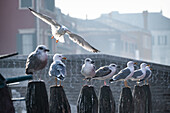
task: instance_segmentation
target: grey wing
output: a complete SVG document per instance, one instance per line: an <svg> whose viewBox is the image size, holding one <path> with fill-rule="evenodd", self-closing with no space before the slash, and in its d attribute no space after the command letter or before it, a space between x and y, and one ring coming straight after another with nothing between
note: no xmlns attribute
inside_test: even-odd
<svg viewBox="0 0 170 113"><path fill-rule="evenodd" d="M66 32L69 34L69 38L74 42L76 43L80 46L87 50L95 53L96 52L100 52L100 51L93 47L80 36L69 31Z"/></svg>
<svg viewBox="0 0 170 113"><path fill-rule="evenodd" d="M33 73L33 71L39 69L39 64L41 64L41 62L38 58L36 54L32 53L28 56L26 63L26 69L25 67L26 71L26 74L30 74L30 72Z"/></svg>
<svg viewBox="0 0 170 113"><path fill-rule="evenodd" d="M61 74L65 76L66 72L66 67L64 65L57 63L52 63L50 67L49 74L51 76L56 76L56 77L60 75Z"/></svg>
<svg viewBox="0 0 170 113"><path fill-rule="evenodd" d="M146 70L146 74L144 78L140 80L140 82L143 81L149 77L150 73L150 71L148 70Z"/></svg>
<svg viewBox="0 0 170 113"><path fill-rule="evenodd" d="M103 77L106 76L111 73L111 69L110 71L109 67L103 67L99 68L96 72L96 74L93 78Z"/></svg>
<svg viewBox="0 0 170 113"><path fill-rule="evenodd" d="M29 9L35 16L39 18L43 21L50 25L52 25L56 26L56 25L61 27L61 25L52 19L48 16L37 12L30 8Z"/></svg>
<svg viewBox="0 0 170 113"><path fill-rule="evenodd" d="M121 70L118 74L113 77L113 79L118 80L125 79L131 72L129 68L124 68L126 69Z"/></svg>
<svg viewBox="0 0 170 113"><path fill-rule="evenodd" d="M142 75L143 75L142 71L140 70L136 70L138 71L135 71L132 77L133 78L137 78Z"/></svg>

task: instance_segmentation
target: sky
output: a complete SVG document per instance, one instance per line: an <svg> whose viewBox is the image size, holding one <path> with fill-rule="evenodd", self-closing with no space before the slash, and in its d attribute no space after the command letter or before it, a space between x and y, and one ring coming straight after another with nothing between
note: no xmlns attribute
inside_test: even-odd
<svg viewBox="0 0 170 113"><path fill-rule="evenodd" d="M147 10L149 12L159 12L162 10L163 15L169 18L170 18L170 0L55 0L55 6L61 9L61 12L67 15L68 14L72 17L84 19L86 19L86 17L89 19L94 19L100 17L101 14L105 14L109 13L113 11L119 11L120 14L125 13L142 13L142 12Z"/></svg>

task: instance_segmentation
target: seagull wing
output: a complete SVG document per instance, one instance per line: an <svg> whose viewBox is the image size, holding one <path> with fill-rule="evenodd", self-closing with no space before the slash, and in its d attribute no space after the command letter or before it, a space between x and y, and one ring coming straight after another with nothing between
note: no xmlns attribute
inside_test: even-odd
<svg viewBox="0 0 170 113"><path fill-rule="evenodd" d="M57 26L61 27L61 25L48 16L37 12L30 8L29 9L31 12L32 13L37 17L48 24L52 26L53 24L53 26Z"/></svg>
<svg viewBox="0 0 170 113"><path fill-rule="evenodd" d="M69 34L69 38L74 42L78 44L78 45L91 52L95 52L93 53L97 52L101 52L100 51L93 47L80 36L69 31L66 32Z"/></svg>
<svg viewBox="0 0 170 113"><path fill-rule="evenodd" d="M132 78L136 79L140 76L144 74L143 73L142 70L138 70L134 71L134 73L132 77Z"/></svg>
<svg viewBox="0 0 170 113"><path fill-rule="evenodd" d="M61 63L57 61L53 62L50 66L49 73L50 76L57 76L55 77L61 76L59 75L65 76L66 72L66 68L65 65L64 65Z"/></svg>
<svg viewBox="0 0 170 113"><path fill-rule="evenodd" d="M140 82L145 80L151 75L151 71L147 70L146 69L146 74L144 78L140 80Z"/></svg>
<svg viewBox="0 0 170 113"><path fill-rule="evenodd" d="M28 57L26 63L26 69L25 67L26 71L26 75L27 74L33 73L33 71L38 70L43 68L43 66L41 60L37 57L37 53L36 55L33 51Z"/></svg>
<svg viewBox="0 0 170 113"><path fill-rule="evenodd" d="M125 79L131 72L129 68L126 68L122 70L117 74L113 76L113 79L118 80Z"/></svg>
<svg viewBox="0 0 170 113"><path fill-rule="evenodd" d="M110 67L105 66L104 67L100 67L96 72L96 75L92 78L97 78L100 77L98 78L106 76L112 72L109 68Z"/></svg>

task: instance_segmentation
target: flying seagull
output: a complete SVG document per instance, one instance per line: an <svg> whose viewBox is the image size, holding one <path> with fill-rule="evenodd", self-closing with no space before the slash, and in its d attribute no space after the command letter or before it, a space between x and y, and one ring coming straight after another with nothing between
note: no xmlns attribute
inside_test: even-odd
<svg viewBox="0 0 170 113"><path fill-rule="evenodd" d="M144 78L140 80L141 81L139 82L144 81L145 84L145 80L147 80L147 84L149 84L148 81L149 78L151 77L152 73L150 66L146 66L145 69L146 67L146 74Z"/></svg>
<svg viewBox="0 0 170 113"><path fill-rule="evenodd" d="M52 35L54 35L51 37L56 39L56 42L58 42L58 41L62 43L66 42L64 40L64 35L67 34L72 41L78 44L78 45L91 52L101 52L93 47L80 36L72 32L66 27L65 26L60 24L54 20L52 19L48 16L37 12L30 8L29 9L35 16L39 18L43 21L45 22L51 26Z"/></svg>
<svg viewBox="0 0 170 113"><path fill-rule="evenodd" d="M104 85L106 85L106 81L105 80L112 77L115 73L117 68L117 65L115 64L110 64L109 66L105 66L101 67L97 70L96 69L96 74L93 78L92 76L92 79L104 80Z"/></svg>
<svg viewBox="0 0 170 113"><path fill-rule="evenodd" d="M95 76L95 69L94 60L93 62L90 58L86 58L83 65L82 66L81 70L81 74L85 76L85 80L91 80L91 78Z"/></svg>
<svg viewBox="0 0 170 113"><path fill-rule="evenodd" d="M139 85L139 81L145 77L146 73L146 68L147 64L146 63L142 63L140 66L140 69L134 71L134 73L132 77L131 76L131 80L136 81L137 81L137 85Z"/></svg>
<svg viewBox="0 0 170 113"><path fill-rule="evenodd" d="M35 71L41 70L46 66L48 57L46 52L49 52L49 48L48 50L47 47L44 45L40 45L35 49L36 50L29 54L29 55L26 62L26 66L25 71L26 69L26 74L34 74Z"/></svg>
<svg viewBox="0 0 170 113"><path fill-rule="evenodd" d="M60 60L65 59L66 61L66 57L62 57L64 56L60 54L55 54L53 57L53 61L51 65L50 66L49 72L49 76L55 76L56 84L57 87L57 80L59 80L60 82L60 87L61 85L61 81L63 81L64 81L66 73L66 68L65 64Z"/></svg>
<svg viewBox="0 0 170 113"><path fill-rule="evenodd" d="M124 83L125 87L130 87L127 85L127 81L130 77L131 79L132 74L133 76L134 70L134 64L137 64L135 62L131 61L130 60L127 64L127 67L123 69L117 74L112 77L112 79L110 79L110 83L113 83L115 81L119 81L124 80Z"/></svg>

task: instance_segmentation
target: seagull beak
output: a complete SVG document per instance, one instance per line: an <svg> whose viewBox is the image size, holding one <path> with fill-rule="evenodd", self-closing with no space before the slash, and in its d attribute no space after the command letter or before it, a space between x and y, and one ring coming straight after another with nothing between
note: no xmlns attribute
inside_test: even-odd
<svg viewBox="0 0 170 113"><path fill-rule="evenodd" d="M64 57L62 59L66 60L68 58Z"/></svg>
<svg viewBox="0 0 170 113"><path fill-rule="evenodd" d="M94 64L94 61L91 61L92 64Z"/></svg>
<svg viewBox="0 0 170 113"><path fill-rule="evenodd" d="M149 66L150 68L150 65L146 65Z"/></svg>
<svg viewBox="0 0 170 113"><path fill-rule="evenodd" d="M138 63L134 62L135 65L138 65L136 64Z"/></svg>
<svg viewBox="0 0 170 113"><path fill-rule="evenodd" d="M45 49L45 51L49 52L50 50L49 49Z"/></svg>

